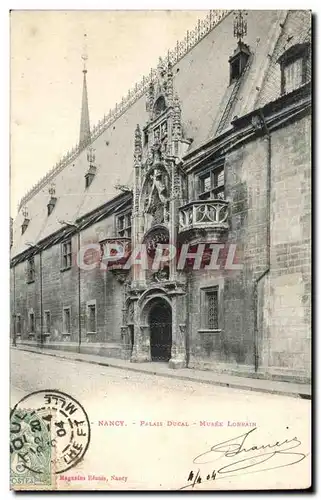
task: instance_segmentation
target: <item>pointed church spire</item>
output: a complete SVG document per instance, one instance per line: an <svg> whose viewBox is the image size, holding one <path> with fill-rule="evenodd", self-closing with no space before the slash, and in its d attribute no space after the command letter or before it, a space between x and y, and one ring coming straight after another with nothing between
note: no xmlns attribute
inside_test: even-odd
<svg viewBox="0 0 321 500"><path fill-rule="evenodd" d="M80 130L79 143L84 145L87 144L90 138L90 127L89 112L88 101L87 84L86 77L87 71L86 66L86 62L88 58L86 44L86 33L84 36L85 40L84 49L82 56L83 62L84 63L83 70L83 83L82 102L81 115Z"/></svg>

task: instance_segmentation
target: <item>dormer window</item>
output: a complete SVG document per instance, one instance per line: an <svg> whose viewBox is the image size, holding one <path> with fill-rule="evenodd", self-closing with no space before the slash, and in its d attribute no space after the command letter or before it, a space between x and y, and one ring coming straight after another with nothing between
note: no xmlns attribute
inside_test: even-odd
<svg viewBox="0 0 321 500"><path fill-rule="evenodd" d="M30 221L30 219L26 218L25 218L21 227L21 234L23 235L27 229Z"/></svg>
<svg viewBox="0 0 321 500"><path fill-rule="evenodd" d="M30 220L28 217L28 210L26 206L25 206L22 211L22 214L24 218L23 222L21 226L21 234L23 235L25 232L29 224Z"/></svg>
<svg viewBox="0 0 321 500"><path fill-rule="evenodd" d="M96 174L95 157L95 149L91 147L89 147L87 151L87 160L89 164L89 168L86 174L85 175L85 188L87 189L91 184Z"/></svg>
<svg viewBox="0 0 321 500"><path fill-rule="evenodd" d="M233 56L229 57L230 71L230 84L231 84L238 80L241 76L244 70L250 55L250 51L248 45L239 40L237 48L234 52Z"/></svg>
<svg viewBox="0 0 321 500"><path fill-rule="evenodd" d="M47 205L47 211L49 217L50 215L54 209L55 206L57 201L57 198L51 197L51 198L48 204Z"/></svg>
<svg viewBox="0 0 321 500"><path fill-rule="evenodd" d="M297 44L291 47L282 54L278 61L280 65L281 73L281 95L289 93L293 91L308 81L309 77L309 70L310 48L308 43L304 43L302 44Z"/></svg>
<svg viewBox="0 0 321 500"><path fill-rule="evenodd" d="M93 180L94 176L95 175L90 174L86 174L85 177L85 185L86 189L89 187Z"/></svg>
<svg viewBox="0 0 321 500"><path fill-rule="evenodd" d="M57 199L55 196L56 190L55 185L56 184L52 183L49 188L48 191L51 197L49 202L47 205L47 213L49 217L56 205Z"/></svg>
<svg viewBox="0 0 321 500"><path fill-rule="evenodd" d="M90 186L95 176L96 172L96 167L92 165L91 165L85 176L85 185L86 189Z"/></svg>

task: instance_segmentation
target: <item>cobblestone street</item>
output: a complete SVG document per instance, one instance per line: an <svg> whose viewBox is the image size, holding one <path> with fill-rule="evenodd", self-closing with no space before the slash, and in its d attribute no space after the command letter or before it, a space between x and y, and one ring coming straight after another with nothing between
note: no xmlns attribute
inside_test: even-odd
<svg viewBox="0 0 321 500"><path fill-rule="evenodd" d="M237 390L178 380L55 358L33 353L13 350L11 354L11 407L29 393L43 389L59 389L69 394L81 403L87 412L91 425L91 442L83 460L72 469L58 477L57 487L63 489L89 488L104 489L147 489L158 485L158 489L178 489L194 481L188 481L191 470L196 476L198 469L202 482L195 484L194 489L218 489L255 488L259 479L261 487L272 488L284 487L291 476L291 487L307 487L309 483L309 456L300 464L283 467L282 456L272 458L263 465L236 471L236 466L228 473L217 474L215 479L205 480L213 471L242 459L252 458L252 454L227 459L219 454L202 458L202 464L192 464L195 458L211 449L215 445L251 432L244 444L245 449L297 438L302 444L294 451L302 454L309 452L310 401L281 396ZM286 463L289 464L297 459L294 454ZM258 470L279 467L273 470Z"/></svg>

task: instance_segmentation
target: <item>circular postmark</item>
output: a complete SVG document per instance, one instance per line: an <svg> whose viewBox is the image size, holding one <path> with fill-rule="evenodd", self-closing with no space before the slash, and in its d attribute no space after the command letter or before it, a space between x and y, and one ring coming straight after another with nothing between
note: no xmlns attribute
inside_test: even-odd
<svg viewBox="0 0 321 500"><path fill-rule="evenodd" d="M10 415L10 441L11 471L14 477L27 473L31 476L50 476L54 473L58 474L66 471L73 467L84 457L90 442L90 423L86 412L81 404L71 396L58 390L40 390L27 395L16 404Z"/></svg>

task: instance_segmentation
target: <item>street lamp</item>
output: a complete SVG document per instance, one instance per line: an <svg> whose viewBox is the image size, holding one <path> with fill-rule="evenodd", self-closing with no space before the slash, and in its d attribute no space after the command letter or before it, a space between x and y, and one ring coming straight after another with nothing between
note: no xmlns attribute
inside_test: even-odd
<svg viewBox="0 0 321 500"><path fill-rule="evenodd" d="M78 352L80 352L81 344L81 282L80 267L78 263L78 328L79 332L78 339ZM58 220L58 222L62 225L68 226L73 228L76 229L77 235L77 255L79 255L80 249L80 227L78 224L71 222L62 220Z"/></svg>
<svg viewBox="0 0 321 500"><path fill-rule="evenodd" d="M40 275L40 347L42 347L44 338L43 333L43 300L42 271L42 254L41 247L37 244L26 242L25 245L31 248L35 248L39 250L39 255Z"/></svg>

